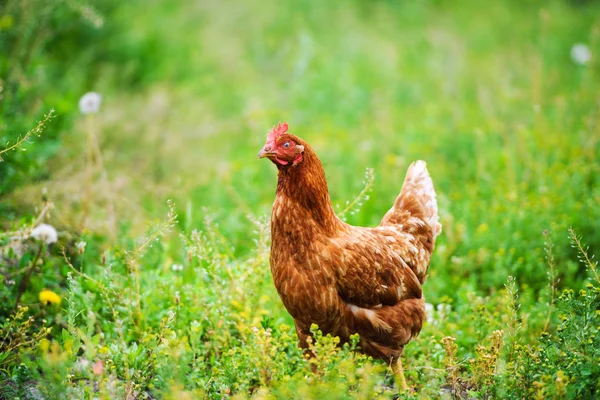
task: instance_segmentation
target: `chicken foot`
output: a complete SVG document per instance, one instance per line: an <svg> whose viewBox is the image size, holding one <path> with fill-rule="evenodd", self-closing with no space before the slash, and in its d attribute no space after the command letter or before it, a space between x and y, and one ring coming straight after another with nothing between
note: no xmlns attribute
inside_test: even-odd
<svg viewBox="0 0 600 400"><path fill-rule="evenodd" d="M408 387L404 374L403 369L401 358L399 355L396 360L392 359L391 366L396 381L400 386L400 390L403 392L407 392L409 388Z"/></svg>

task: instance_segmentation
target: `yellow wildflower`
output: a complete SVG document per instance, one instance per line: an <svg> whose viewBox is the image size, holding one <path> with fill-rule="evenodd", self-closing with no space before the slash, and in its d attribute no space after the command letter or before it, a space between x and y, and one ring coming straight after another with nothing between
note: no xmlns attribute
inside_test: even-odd
<svg viewBox="0 0 600 400"><path fill-rule="evenodd" d="M39 298L40 302L46 305L51 304L60 304L61 300L60 296L54 292L46 289L44 289L39 293Z"/></svg>
<svg viewBox="0 0 600 400"><path fill-rule="evenodd" d="M488 231L489 229L489 227L487 223L481 223L477 228L477 233L484 233Z"/></svg>

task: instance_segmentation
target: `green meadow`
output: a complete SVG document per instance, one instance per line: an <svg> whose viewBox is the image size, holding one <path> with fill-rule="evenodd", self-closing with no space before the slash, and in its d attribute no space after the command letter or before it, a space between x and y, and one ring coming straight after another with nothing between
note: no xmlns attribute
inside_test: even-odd
<svg viewBox="0 0 600 400"><path fill-rule="evenodd" d="M390 399L595 398L600 396L600 268L594 256L600 252L600 2L579 0L537 0L482 2L471 0L228 1L7 0L0 2L0 383L0 399L312 399ZM442 229L423 290L429 309L428 321L419 336L406 346L403 361L410 392L399 392L389 367L355 352L356 343L337 347L337 339L314 330L313 359L306 359L298 348L293 322L275 291L269 268L269 218L277 182L275 166L256 157L270 128L280 121L288 121L291 131L312 145L324 165L334 208L352 225L376 226L399 193L409 163L425 159L436 189Z"/></svg>

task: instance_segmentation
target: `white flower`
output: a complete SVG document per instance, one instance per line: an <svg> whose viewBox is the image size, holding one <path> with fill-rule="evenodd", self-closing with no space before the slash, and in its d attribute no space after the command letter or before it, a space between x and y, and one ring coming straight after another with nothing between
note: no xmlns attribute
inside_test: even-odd
<svg viewBox="0 0 600 400"><path fill-rule="evenodd" d="M183 266L180 264L173 264L171 268L173 272L174 271L181 271L183 270Z"/></svg>
<svg viewBox="0 0 600 400"><path fill-rule="evenodd" d="M592 56L589 48L586 44L578 43L571 48L571 57L574 62L579 65L586 65L590 61Z"/></svg>
<svg viewBox="0 0 600 400"><path fill-rule="evenodd" d="M425 302L425 306L427 322L429 323L433 323L434 321L434 308L433 304Z"/></svg>
<svg viewBox="0 0 600 400"><path fill-rule="evenodd" d="M57 232L55 228L50 225L46 224L40 224L32 230L31 235L34 239L45 242L47 244L55 243L57 240Z"/></svg>
<svg viewBox="0 0 600 400"><path fill-rule="evenodd" d="M437 309L438 319L442 320L447 317L450 313L451 309L451 305L449 304L441 303L437 305Z"/></svg>
<svg viewBox="0 0 600 400"><path fill-rule="evenodd" d="M77 249L79 253L79 254L83 254L85 252L86 244L88 244L84 241L79 241L75 246Z"/></svg>
<svg viewBox="0 0 600 400"><path fill-rule="evenodd" d="M79 101L79 107L82 114L86 114L95 113L99 111L100 106L102 98L101 95L95 92L87 92Z"/></svg>

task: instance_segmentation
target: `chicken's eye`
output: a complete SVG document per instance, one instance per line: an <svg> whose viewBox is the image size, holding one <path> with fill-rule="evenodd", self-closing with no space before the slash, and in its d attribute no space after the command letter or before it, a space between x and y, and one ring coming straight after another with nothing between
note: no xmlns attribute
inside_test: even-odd
<svg viewBox="0 0 600 400"><path fill-rule="evenodd" d="M288 149L290 146L290 142L286 142L283 144L283 148L285 149Z"/></svg>

